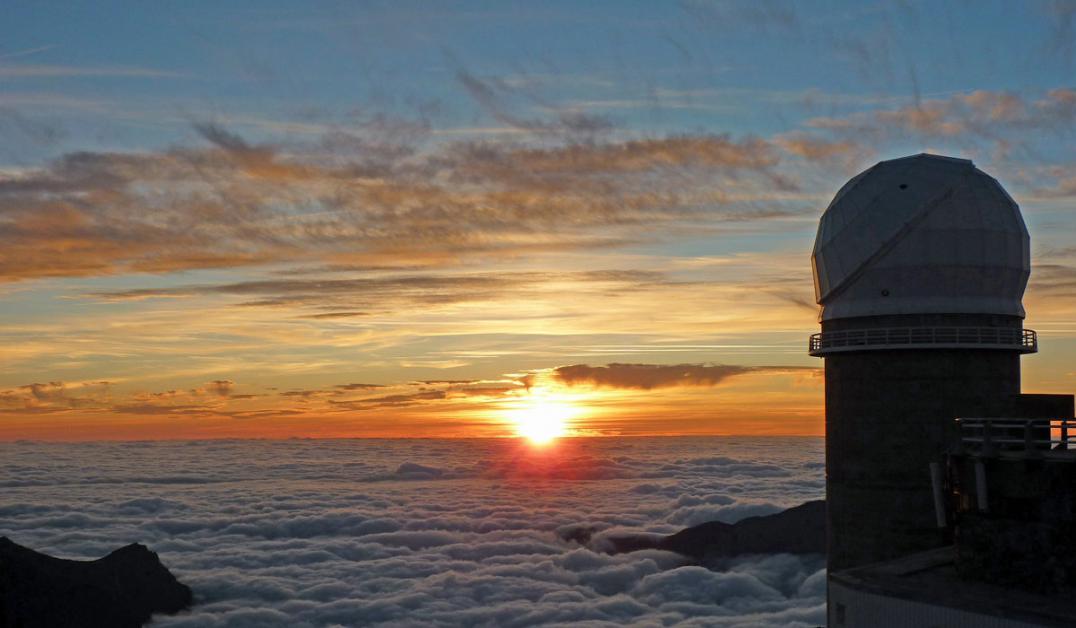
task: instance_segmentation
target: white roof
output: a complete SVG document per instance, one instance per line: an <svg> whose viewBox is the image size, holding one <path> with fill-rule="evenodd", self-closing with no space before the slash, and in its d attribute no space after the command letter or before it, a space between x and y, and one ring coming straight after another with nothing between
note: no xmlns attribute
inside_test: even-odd
<svg viewBox="0 0 1076 628"><path fill-rule="evenodd" d="M1025 316L1021 301L1030 272L1030 239L1018 206L995 179L977 169L970 160L922 154L879 163L848 181L839 191L821 218L812 258L817 302L822 306L820 320L879 315L931 313L977 313Z"/></svg>

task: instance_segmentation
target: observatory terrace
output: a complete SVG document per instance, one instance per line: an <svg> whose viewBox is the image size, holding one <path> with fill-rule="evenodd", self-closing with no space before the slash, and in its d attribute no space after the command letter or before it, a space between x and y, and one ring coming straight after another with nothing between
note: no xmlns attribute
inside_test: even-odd
<svg viewBox="0 0 1076 628"><path fill-rule="evenodd" d="M872 350L957 348L1014 350L1023 353L1035 353L1038 349L1037 335L1035 331L1027 329L999 327L953 326L878 327L876 328L854 329L813 334L809 341L809 355L818 356L840 352Z"/></svg>

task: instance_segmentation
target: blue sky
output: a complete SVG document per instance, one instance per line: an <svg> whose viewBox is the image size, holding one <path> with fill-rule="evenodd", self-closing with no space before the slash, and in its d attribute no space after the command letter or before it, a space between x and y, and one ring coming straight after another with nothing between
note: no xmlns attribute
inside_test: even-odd
<svg viewBox="0 0 1076 628"><path fill-rule="evenodd" d="M699 2L627 2L351 3L237 2L221 3L23 3L6 12L0 51L8 102L24 102L35 118L45 119L59 136L47 147L28 141L6 151L5 161L23 163L75 148L159 148L192 138L187 120L234 118L254 135L267 130L243 118L277 122L346 124L357 117L379 115L425 120L438 130L495 124L459 85L459 71L516 85L520 108L578 107L610 116L621 130L645 133L700 131L767 134L796 128L807 116L853 110L872 103L900 102L985 88L1025 93L1052 89L1074 72L1069 5L1052 2L892 2L735 3Z"/></svg>

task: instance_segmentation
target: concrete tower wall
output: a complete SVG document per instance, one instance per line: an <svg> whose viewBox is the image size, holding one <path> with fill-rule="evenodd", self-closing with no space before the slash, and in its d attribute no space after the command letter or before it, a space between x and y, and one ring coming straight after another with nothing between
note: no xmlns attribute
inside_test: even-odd
<svg viewBox="0 0 1076 628"><path fill-rule="evenodd" d="M812 260L822 332L811 339L810 352L825 359L826 438L829 569L834 571L934 548L944 542L935 514L930 463L940 463L953 439L957 417L1002 417L1012 410L1020 392L1020 354L1036 351L1036 336L1022 329L1024 311L1021 301L1030 271L1030 239L1018 207L997 181L966 160L922 154L882 162L854 177L839 191L821 217Z"/></svg>
<svg viewBox="0 0 1076 628"><path fill-rule="evenodd" d="M935 519L929 463L942 461L945 449L953 437L955 416L999 416L1009 400L1020 393L1020 354L1011 350L933 349L929 350L881 350L829 354L825 358L827 505L830 572L939 546L943 540Z"/></svg>

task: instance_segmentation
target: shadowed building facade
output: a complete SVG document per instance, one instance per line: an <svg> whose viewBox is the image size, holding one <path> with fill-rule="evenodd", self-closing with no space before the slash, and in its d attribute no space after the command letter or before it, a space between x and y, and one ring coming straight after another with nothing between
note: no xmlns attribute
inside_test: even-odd
<svg viewBox="0 0 1076 628"><path fill-rule="evenodd" d="M810 337L810 354L825 358L828 617L830 626L885 628L891 626L931 625L1008 627L1076 625L1076 540L1076 439L1072 395L1027 395L1020 392L1020 356L1038 350L1036 333L1023 329L1022 297L1030 274L1029 236L1018 207L998 182L966 160L922 154L880 163L853 178L837 194L821 218L812 259L822 331Z"/></svg>
<svg viewBox="0 0 1076 628"><path fill-rule="evenodd" d="M882 162L853 178L837 194L821 218L812 259L822 331L811 338L810 353L825 358L826 456L829 552L829 569L833 571L936 547L943 541L936 521L929 464L941 461L955 434L954 418L962 416L1005 416L1015 412L1026 414L1027 401L1020 396L1020 354L1036 351L1035 333L1021 329L1024 315L1021 299L1030 273L1029 236L1018 207L998 183L967 160L923 154Z"/></svg>

